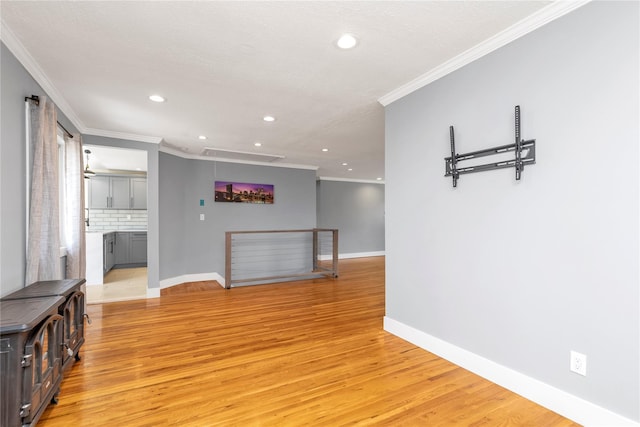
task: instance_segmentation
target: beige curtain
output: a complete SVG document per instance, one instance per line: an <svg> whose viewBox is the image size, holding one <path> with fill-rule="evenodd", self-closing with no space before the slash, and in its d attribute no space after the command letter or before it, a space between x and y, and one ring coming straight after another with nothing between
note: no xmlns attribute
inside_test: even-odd
<svg viewBox="0 0 640 427"><path fill-rule="evenodd" d="M72 139L65 136L65 206L61 208L65 209L65 240L64 244L67 252L66 273L66 278L84 278L86 269L85 256L85 237L84 182L82 146L81 134L74 134Z"/></svg>
<svg viewBox="0 0 640 427"><path fill-rule="evenodd" d="M55 105L45 96L41 96L38 104L30 103L30 144L33 155L32 160L31 183L29 217L29 228L25 282L25 286L41 280L55 280L61 278L60 257L59 214L59 191L57 129L57 117Z"/></svg>

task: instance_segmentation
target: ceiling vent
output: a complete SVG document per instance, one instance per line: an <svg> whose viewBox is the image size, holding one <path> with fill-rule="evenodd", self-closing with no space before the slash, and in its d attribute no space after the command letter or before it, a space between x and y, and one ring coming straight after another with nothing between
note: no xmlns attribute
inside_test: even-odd
<svg viewBox="0 0 640 427"><path fill-rule="evenodd" d="M202 156L224 159L243 161L268 162L272 162L286 158L282 155L270 154L256 153L209 147L205 147L202 152Z"/></svg>

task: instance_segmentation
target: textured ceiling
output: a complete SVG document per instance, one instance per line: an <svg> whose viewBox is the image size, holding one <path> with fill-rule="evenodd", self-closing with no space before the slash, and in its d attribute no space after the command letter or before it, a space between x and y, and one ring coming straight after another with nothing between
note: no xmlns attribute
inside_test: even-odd
<svg viewBox="0 0 640 427"><path fill-rule="evenodd" d="M419 2L389 1L336 2L144 1L1 1L0 6L4 41L7 29L24 49L57 92L54 99L80 130L88 134L115 135L127 134L162 139L162 144L190 155L200 155L206 147L286 156L270 164L284 163L318 167L317 176L365 180L384 178L384 109L377 99L477 45L550 3L535 1L427 1ZM360 43L348 52L337 48L334 43L343 32L355 33ZM147 96L158 93L168 98L162 105L149 101ZM261 118L267 114L277 117L274 123L266 123ZM205 142L198 139L199 134L209 137Z"/></svg>

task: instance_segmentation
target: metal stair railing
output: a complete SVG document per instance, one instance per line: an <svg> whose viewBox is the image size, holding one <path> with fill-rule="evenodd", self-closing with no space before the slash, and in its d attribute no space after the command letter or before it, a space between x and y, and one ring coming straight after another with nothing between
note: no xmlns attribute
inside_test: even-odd
<svg viewBox="0 0 640 427"><path fill-rule="evenodd" d="M247 231L225 231L225 288L230 289L233 285L244 284L261 284L299 278L310 278L326 276L338 278L338 229L312 229Z"/></svg>

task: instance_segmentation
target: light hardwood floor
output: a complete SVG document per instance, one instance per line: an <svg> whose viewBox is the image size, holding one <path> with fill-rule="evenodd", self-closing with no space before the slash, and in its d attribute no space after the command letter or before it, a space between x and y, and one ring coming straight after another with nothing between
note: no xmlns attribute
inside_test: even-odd
<svg viewBox="0 0 640 427"><path fill-rule="evenodd" d="M348 425L441 426L576 426L570 421L382 330L384 307L384 257L340 261L340 277L224 290L211 281L176 289L156 299L89 305L88 312L94 322L86 327L86 342L81 351L82 360L73 367L63 382L58 405L49 407L38 425L42 427L71 426L335 426Z"/></svg>
<svg viewBox="0 0 640 427"><path fill-rule="evenodd" d="M104 284L100 285L90 285L86 287L86 298L88 304L123 301L146 298L147 288L147 267L138 267L136 268L125 268L113 269L104 276Z"/></svg>

